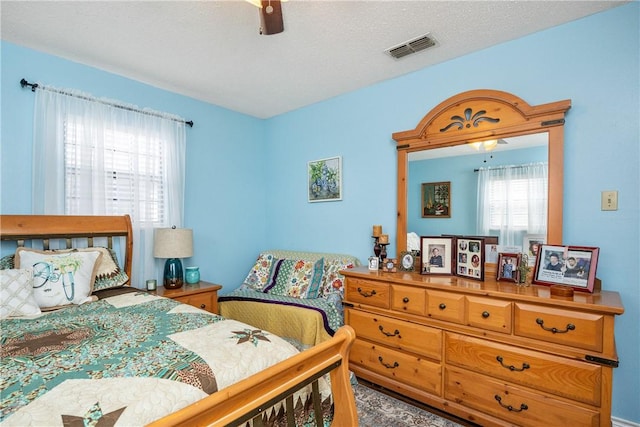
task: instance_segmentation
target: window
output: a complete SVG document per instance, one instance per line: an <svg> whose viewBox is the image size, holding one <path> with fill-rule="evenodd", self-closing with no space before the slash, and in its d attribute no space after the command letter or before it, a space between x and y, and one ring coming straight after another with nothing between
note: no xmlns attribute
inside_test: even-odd
<svg viewBox="0 0 640 427"><path fill-rule="evenodd" d="M147 138L148 143L137 146L133 133L122 131L105 131L102 138L88 139L81 123L67 123L65 127L64 145L65 179L65 213L70 214L83 214L83 207L92 204L94 190L86 179L91 176L93 158L102 157L104 168L104 195L106 214L113 215L130 214L140 222L159 226L165 223L165 183L164 143L160 138ZM97 140L102 140L103 144L98 144Z"/></svg>
<svg viewBox="0 0 640 427"><path fill-rule="evenodd" d="M135 108L95 98L90 95L72 90L59 90L39 85L36 95L34 122L33 214L113 215L129 214L131 218L135 243L133 257L132 284L143 284L148 277L159 277L162 267L153 256L153 244L154 228L183 225L186 139L184 120L168 114Z"/></svg>
<svg viewBox="0 0 640 427"><path fill-rule="evenodd" d="M483 235L499 235L500 245L521 245L524 234L546 234L547 210L548 167L546 163L535 163L537 164L500 167L496 168L480 169L478 179L478 232Z"/></svg>

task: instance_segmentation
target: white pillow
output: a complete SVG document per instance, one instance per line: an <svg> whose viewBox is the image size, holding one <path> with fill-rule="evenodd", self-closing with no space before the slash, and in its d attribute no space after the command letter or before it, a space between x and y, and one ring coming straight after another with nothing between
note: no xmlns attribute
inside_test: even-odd
<svg viewBox="0 0 640 427"><path fill-rule="evenodd" d="M11 316L21 316L36 315L42 313L33 295L33 269L10 269L0 270L0 319L4 319Z"/></svg>
<svg viewBox="0 0 640 427"><path fill-rule="evenodd" d="M81 304L92 300L91 295L96 274L96 268L102 256L102 252L96 251L70 252L63 253L47 251L39 251L22 248L17 248L15 262L17 268L33 267L33 286L35 299L41 309L51 309L72 304Z"/></svg>

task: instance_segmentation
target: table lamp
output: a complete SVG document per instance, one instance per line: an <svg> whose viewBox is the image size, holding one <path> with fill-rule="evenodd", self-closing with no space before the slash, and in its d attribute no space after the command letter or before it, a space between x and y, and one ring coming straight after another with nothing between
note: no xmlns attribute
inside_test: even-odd
<svg viewBox="0 0 640 427"><path fill-rule="evenodd" d="M164 270L163 284L165 288L172 289L176 289L183 286L184 279L182 263L180 258L187 258L193 256L193 233L191 229L177 228L174 226L171 228L159 228L154 230L154 258L166 258Z"/></svg>

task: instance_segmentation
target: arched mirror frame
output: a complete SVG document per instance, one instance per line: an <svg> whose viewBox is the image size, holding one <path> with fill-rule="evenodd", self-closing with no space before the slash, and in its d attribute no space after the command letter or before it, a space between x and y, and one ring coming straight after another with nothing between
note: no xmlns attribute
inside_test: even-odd
<svg viewBox="0 0 640 427"><path fill-rule="evenodd" d="M396 255L407 249L407 211L408 207L407 188L408 156L410 152L460 145L475 141L506 138L537 133L548 133L548 161L549 167L548 188L547 242L551 244L562 244L563 197L563 140L565 115L571 106L571 100L564 100L551 103L532 106L520 98L507 92L480 89L464 92L445 100L430 111L418 124L415 129L397 132L392 135L397 144L397 206L398 210L397 225L397 240Z"/></svg>

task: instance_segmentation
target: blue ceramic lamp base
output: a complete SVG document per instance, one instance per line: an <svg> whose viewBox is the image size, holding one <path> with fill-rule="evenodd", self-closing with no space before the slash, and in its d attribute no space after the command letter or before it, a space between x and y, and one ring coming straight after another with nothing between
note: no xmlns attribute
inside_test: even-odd
<svg viewBox="0 0 640 427"><path fill-rule="evenodd" d="M163 284L165 288L170 289L176 289L182 287L184 282L183 269L182 264L180 259L176 258L170 258L166 260L164 270L164 279Z"/></svg>

